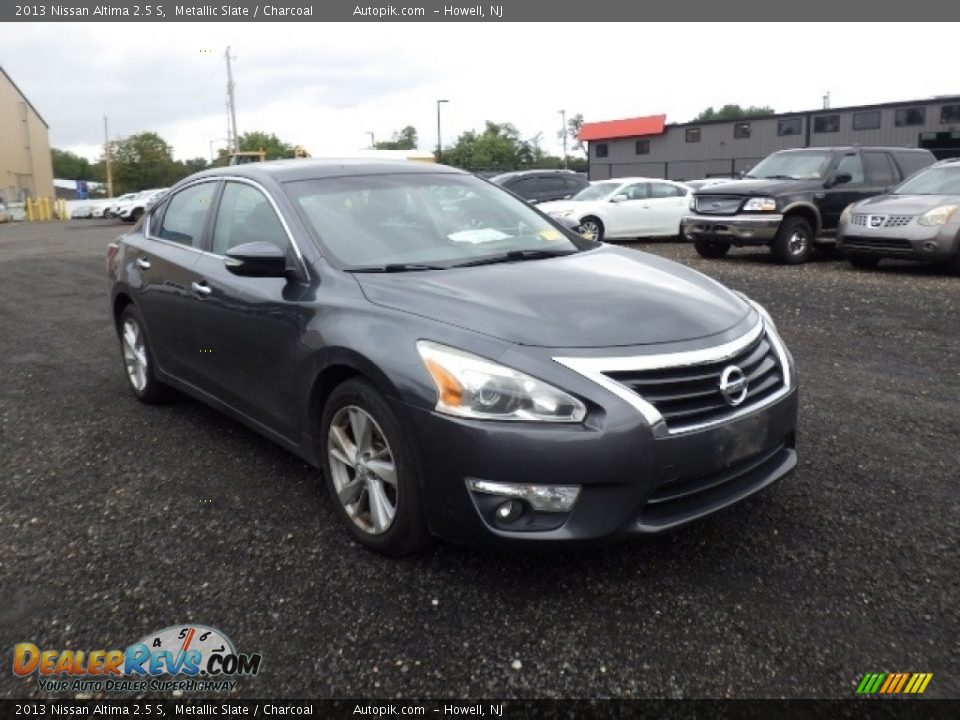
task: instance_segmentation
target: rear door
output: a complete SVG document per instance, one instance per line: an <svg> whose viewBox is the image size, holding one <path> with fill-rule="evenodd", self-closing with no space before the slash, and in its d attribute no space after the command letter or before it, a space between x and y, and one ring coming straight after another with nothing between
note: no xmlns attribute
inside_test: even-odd
<svg viewBox="0 0 960 720"><path fill-rule="evenodd" d="M133 251L130 269L130 282L134 301L142 315L155 362L164 373L190 383L195 381L194 373L196 349L189 320L191 308L196 298L194 287L198 278L195 269L201 254L210 209L219 184L215 179L193 184L179 191L149 216L144 226L144 233L128 242Z"/></svg>
<svg viewBox="0 0 960 720"><path fill-rule="evenodd" d="M229 272L224 263L226 251L246 243L262 240L275 244L287 253L289 266L296 264L305 274L305 268L294 250L290 236L275 207L263 190L255 184L238 180L227 180L224 185L212 227L210 244L195 268L202 290L195 307L193 317L202 364L198 371L200 387L250 418L292 441L299 439L297 376L301 329L299 302L304 288L298 281L281 278L240 277Z"/></svg>
<svg viewBox="0 0 960 720"><path fill-rule="evenodd" d="M538 177L538 194L539 202L544 202L563 199L569 197L570 193L562 177L558 174L549 174Z"/></svg>
<svg viewBox="0 0 960 720"><path fill-rule="evenodd" d="M869 186L879 189L878 194L888 193L899 181L899 171L889 153L881 151L864 151L862 155L864 168Z"/></svg>
<svg viewBox="0 0 960 720"><path fill-rule="evenodd" d="M687 209L687 200L685 191L678 186L668 183L650 182L649 187L650 196L648 202L650 209L650 215L651 235L670 236L675 236L679 234L680 221Z"/></svg>

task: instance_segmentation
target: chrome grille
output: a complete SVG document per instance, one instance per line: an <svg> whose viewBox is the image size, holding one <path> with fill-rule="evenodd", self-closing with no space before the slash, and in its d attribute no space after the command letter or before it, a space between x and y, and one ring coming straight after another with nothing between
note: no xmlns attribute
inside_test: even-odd
<svg viewBox="0 0 960 720"><path fill-rule="evenodd" d="M853 214L852 223L855 225L866 227L878 228L882 227L887 228L893 228L907 226L912 220L914 216L906 215L891 215L887 216L881 215L874 215L862 213ZM877 225L871 224L869 218L882 218L881 224Z"/></svg>
<svg viewBox="0 0 960 720"><path fill-rule="evenodd" d="M630 371L614 371L603 373L609 378L627 387L656 409L671 432L683 431L701 425L723 420L727 416L763 402L784 388L784 374L777 353L767 335L763 333L755 341L732 357L721 361L652 370ZM734 406L728 403L720 389L721 377L725 369L732 365L739 367L748 380L747 396L742 403Z"/></svg>
<svg viewBox="0 0 960 720"><path fill-rule="evenodd" d="M697 212L702 214L733 215L737 213L744 199L745 198L734 196L708 195L696 196L696 208Z"/></svg>

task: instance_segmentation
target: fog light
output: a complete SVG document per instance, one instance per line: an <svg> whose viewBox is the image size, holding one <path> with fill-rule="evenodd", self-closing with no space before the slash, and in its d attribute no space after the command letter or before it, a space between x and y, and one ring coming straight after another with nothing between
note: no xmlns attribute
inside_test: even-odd
<svg viewBox="0 0 960 720"><path fill-rule="evenodd" d="M923 244L923 249L929 252L936 250L938 246L936 242L932 241L928 241Z"/></svg>
<svg viewBox="0 0 960 720"><path fill-rule="evenodd" d="M508 500L497 507L495 514L498 521L505 522L511 522L519 517L523 511L523 504L517 500Z"/></svg>
<svg viewBox="0 0 960 720"><path fill-rule="evenodd" d="M544 512L569 512L573 507L579 495L581 485L532 485L497 482L473 479L468 479L467 484L469 489L475 492L501 496L524 501L534 510ZM502 519L500 513L503 508L510 503L505 503L496 510L498 519Z"/></svg>

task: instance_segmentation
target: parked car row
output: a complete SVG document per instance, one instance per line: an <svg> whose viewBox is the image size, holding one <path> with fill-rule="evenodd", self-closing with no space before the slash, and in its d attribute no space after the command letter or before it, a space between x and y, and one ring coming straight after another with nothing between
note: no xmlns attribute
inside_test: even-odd
<svg viewBox="0 0 960 720"><path fill-rule="evenodd" d="M117 218L127 222L136 222L142 214L167 192L168 188L156 188L133 193L128 193L112 199L102 200L93 200L78 205L71 211L71 218L76 219L105 218Z"/></svg>
<svg viewBox="0 0 960 720"><path fill-rule="evenodd" d="M856 267L875 267L883 257L943 263L960 272L960 217L956 212L960 204L960 158L937 161L928 150L878 147L823 147L779 151L765 158L741 179L698 188L689 198L689 211L682 221L682 231L703 258L721 258L734 246L769 246L775 258L786 265L806 262L817 247L839 248Z"/></svg>

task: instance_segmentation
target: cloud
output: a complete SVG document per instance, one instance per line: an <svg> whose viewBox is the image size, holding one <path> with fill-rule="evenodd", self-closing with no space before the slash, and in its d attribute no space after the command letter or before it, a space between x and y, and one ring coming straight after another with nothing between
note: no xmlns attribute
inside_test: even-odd
<svg viewBox="0 0 960 720"><path fill-rule="evenodd" d="M770 105L781 111L817 108L823 93L830 89L834 106L915 98L958 91L950 43L928 41L944 32L942 26L920 27L905 37L898 27L874 26L869 33L843 35L843 55L810 52L794 70L781 63L783 27L752 24L745 39L718 47L714 25L593 24L359 23L316 23L128 23L8 24L0 29L0 61L51 125L51 143L97 158L103 135L103 116L109 116L112 137L153 130L173 144L177 157L207 156L226 133L224 47L233 47L239 129L273 131L289 142L304 144L314 154L341 154L367 145L370 130L381 140L408 123L417 127L424 149L436 144L436 99L450 99L442 109L444 143L488 120L513 122L527 139L541 133L544 149L559 151L560 108L597 120L667 112L668 121L686 121L710 104ZM854 58L870 56L887 41L898 46L897 73L872 72L857 64ZM790 25L793 36L830 37L836 33L832 25L803 28Z"/></svg>

